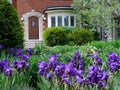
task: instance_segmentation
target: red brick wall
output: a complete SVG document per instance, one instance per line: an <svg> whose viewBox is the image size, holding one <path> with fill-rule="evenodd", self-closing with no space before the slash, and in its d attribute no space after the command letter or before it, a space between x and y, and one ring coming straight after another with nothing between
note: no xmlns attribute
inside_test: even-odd
<svg viewBox="0 0 120 90"><path fill-rule="evenodd" d="M13 0L13 4L16 9L17 9L19 16L20 17L24 14L31 11L33 9L38 12L43 13L45 15L44 11L46 7L57 6L70 6L72 4L72 0ZM44 26L46 29L47 25L47 19L44 23Z"/></svg>

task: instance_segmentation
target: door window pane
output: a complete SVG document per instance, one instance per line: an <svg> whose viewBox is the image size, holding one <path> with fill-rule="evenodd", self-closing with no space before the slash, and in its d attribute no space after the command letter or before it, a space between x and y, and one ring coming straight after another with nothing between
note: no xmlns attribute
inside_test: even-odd
<svg viewBox="0 0 120 90"><path fill-rule="evenodd" d="M31 27L35 27L35 20L31 20Z"/></svg>
<svg viewBox="0 0 120 90"><path fill-rule="evenodd" d="M62 26L62 16L58 16L58 26Z"/></svg>
<svg viewBox="0 0 120 90"><path fill-rule="evenodd" d="M69 16L67 16L64 18L64 22L65 26L69 26Z"/></svg>
<svg viewBox="0 0 120 90"><path fill-rule="evenodd" d="M70 24L71 22L71 26L74 26L74 16L72 16L70 17L71 21Z"/></svg>
<svg viewBox="0 0 120 90"><path fill-rule="evenodd" d="M54 27L56 22L56 21L55 17L51 17L51 26Z"/></svg>

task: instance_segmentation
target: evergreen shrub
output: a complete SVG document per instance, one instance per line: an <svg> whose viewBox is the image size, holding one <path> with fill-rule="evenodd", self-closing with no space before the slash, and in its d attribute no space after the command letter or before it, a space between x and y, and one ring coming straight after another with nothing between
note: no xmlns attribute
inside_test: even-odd
<svg viewBox="0 0 120 90"><path fill-rule="evenodd" d="M22 27L18 18L18 15L16 11L12 5L6 0L0 0L0 44L4 46L6 47L4 48L15 47L23 47L23 46L24 38L23 40L24 35L23 32Z"/></svg>

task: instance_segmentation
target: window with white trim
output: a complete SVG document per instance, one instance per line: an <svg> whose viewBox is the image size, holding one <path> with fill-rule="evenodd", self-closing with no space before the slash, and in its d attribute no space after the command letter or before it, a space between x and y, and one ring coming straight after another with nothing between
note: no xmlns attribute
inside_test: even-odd
<svg viewBox="0 0 120 90"><path fill-rule="evenodd" d="M58 26L62 26L62 16L59 16L57 17L58 21L57 19L58 23L57 21Z"/></svg>
<svg viewBox="0 0 120 90"><path fill-rule="evenodd" d="M64 26L69 26L69 16L65 16L64 19Z"/></svg>
<svg viewBox="0 0 120 90"><path fill-rule="evenodd" d="M55 16L52 16L51 19L51 27L57 26L56 25L56 21Z"/></svg>
<svg viewBox="0 0 120 90"><path fill-rule="evenodd" d="M51 13L53 14L48 14L48 27L62 26L76 26L76 18L74 14L68 13Z"/></svg>

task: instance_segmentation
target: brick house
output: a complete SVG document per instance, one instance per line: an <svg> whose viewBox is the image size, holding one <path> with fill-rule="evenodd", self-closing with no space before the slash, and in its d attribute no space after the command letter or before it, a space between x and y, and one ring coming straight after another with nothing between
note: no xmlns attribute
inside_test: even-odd
<svg viewBox="0 0 120 90"><path fill-rule="evenodd" d="M72 0L9 0L13 5L16 9L18 13L20 19L23 23L24 33L25 42L25 46L28 48L29 47L33 47L36 46L34 45L43 41L42 36L43 32L47 27L62 26L76 26L76 18L74 13L73 15L73 10L71 6L72 2ZM108 37L107 39L109 40L114 39L120 39L120 27L116 27L112 29L114 30L109 30L106 32ZM104 33L102 32L100 32L102 40L103 38L104 40ZM120 23L120 19L117 19L118 26ZM98 31L99 33L99 30Z"/></svg>
<svg viewBox="0 0 120 90"><path fill-rule="evenodd" d="M72 0L9 0L13 5L16 9L18 13L20 19L23 23L25 43L26 48L27 47L34 47L36 43L39 43L43 41L42 36L43 32L47 27L60 26L75 26L76 24L76 19L74 13L73 15L73 10L71 6L72 2Z"/></svg>

